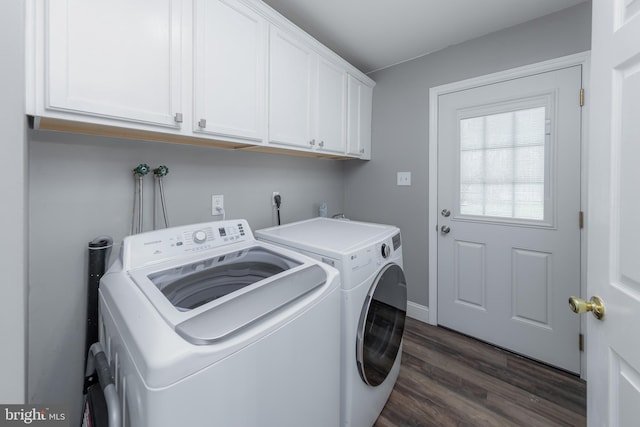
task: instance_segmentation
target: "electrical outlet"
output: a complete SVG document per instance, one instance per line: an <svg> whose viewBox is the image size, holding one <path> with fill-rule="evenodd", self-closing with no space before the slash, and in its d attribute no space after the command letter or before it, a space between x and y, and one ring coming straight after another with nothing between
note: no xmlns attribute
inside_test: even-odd
<svg viewBox="0 0 640 427"><path fill-rule="evenodd" d="M219 215L223 213L224 207L224 196L222 195L212 195L212 215Z"/></svg>
<svg viewBox="0 0 640 427"><path fill-rule="evenodd" d="M276 191L275 190L272 194L271 199L271 204L272 206L276 206L275 200L275 196L278 195L280 195L280 193Z"/></svg>

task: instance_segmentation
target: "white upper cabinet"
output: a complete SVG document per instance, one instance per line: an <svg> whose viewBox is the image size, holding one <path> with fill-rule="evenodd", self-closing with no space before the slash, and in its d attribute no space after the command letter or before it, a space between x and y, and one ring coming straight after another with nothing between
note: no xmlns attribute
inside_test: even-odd
<svg viewBox="0 0 640 427"><path fill-rule="evenodd" d="M313 156L370 158L371 92L374 82L259 0L26 0L27 69L26 112L34 117L33 126L40 129L94 134L126 138L280 152L302 151Z"/></svg>
<svg viewBox="0 0 640 427"><path fill-rule="evenodd" d="M308 148L312 148L315 143L313 139L312 116L313 82L315 55L309 47L286 32L272 26L270 36L269 89L269 142Z"/></svg>
<svg viewBox="0 0 640 427"><path fill-rule="evenodd" d="M293 34L272 26L270 35L269 102L269 143L277 145L286 145L300 147L316 151L344 155L346 148L346 83L347 73L345 68L337 65L326 59Z"/></svg>
<svg viewBox="0 0 640 427"><path fill-rule="evenodd" d="M346 110L347 94L346 90L347 74L344 68L339 67L319 56L317 69L316 111L315 109L317 145L318 150L344 154L346 139L346 123L347 117Z"/></svg>
<svg viewBox="0 0 640 427"><path fill-rule="evenodd" d="M195 38L195 53L194 57L195 71L194 91L195 109L193 117L195 131L231 137L240 137L259 142L263 140L266 134L266 60L268 33L268 26L265 19L249 8L234 0L195 0L194 6Z"/></svg>
<svg viewBox="0 0 640 427"><path fill-rule="evenodd" d="M57 0L44 2L45 32L43 37L44 51L39 59L44 62L44 86L39 104L41 109L76 113L177 128L181 119L181 40L182 33L181 0L113 0L106 2L79 0Z"/></svg>
<svg viewBox="0 0 640 427"><path fill-rule="evenodd" d="M373 88L363 83L349 74L348 79L348 118L347 141L347 154L365 159L371 159L371 134L372 100Z"/></svg>

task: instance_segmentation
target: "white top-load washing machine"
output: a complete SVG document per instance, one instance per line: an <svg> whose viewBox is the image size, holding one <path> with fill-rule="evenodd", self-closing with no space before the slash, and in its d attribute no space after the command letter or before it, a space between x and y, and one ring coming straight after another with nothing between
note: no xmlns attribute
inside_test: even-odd
<svg viewBox="0 0 640 427"><path fill-rule="evenodd" d="M113 372L123 414L123 425L137 427L216 426L232 427L334 426L339 424L340 362L339 320L340 316L339 274L336 270L298 253L255 240L246 220L230 220L159 230L124 238L120 257L103 277L100 285L101 341Z"/></svg>
<svg viewBox="0 0 640 427"><path fill-rule="evenodd" d="M373 425L383 408L394 386L400 370L402 338L407 306L406 281L404 276L400 229L392 226L336 219L316 218L308 220L256 231L257 239L292 249L337 268L341 272L342 293L341 426L368 427Z"/></svg>

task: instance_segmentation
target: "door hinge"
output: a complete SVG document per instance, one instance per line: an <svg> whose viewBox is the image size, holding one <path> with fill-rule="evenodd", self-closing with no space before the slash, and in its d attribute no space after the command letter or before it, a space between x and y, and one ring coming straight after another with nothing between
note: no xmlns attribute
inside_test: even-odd
<svg viewBox="0 0 640 427"><path fill-rule="evenodd" d="M584 99L585 93L584 88L581 88L580 91L579 100L579 104L582 108L584 105Z"/></svg>
<svg viewBox="0 0 640 427"><path fill-rule="evenodd" d="M584 351L584 336L583 334L579 334L579 351L582 352Z"/></svg>
<svg viewBox="0 0 640 427"><path fill-rule="evenodd" d="M584 215L583 211L579 211L579 228L582 229L584 228Z"/></svg>

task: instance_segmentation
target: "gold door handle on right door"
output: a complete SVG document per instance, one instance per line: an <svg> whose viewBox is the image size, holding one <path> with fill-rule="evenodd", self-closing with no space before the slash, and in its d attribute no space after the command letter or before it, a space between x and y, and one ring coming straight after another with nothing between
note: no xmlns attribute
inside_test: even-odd
<svg viewBox="0 0 640 427"><path fill-rule="evenodd" d="M603 320L605 314L605 310L603 301L597 296L592 296L589 302L577 297L571 296L568 301L570 309L575 313L580 314L588 312L592 312L594 316L599 320Z"/></svg>

